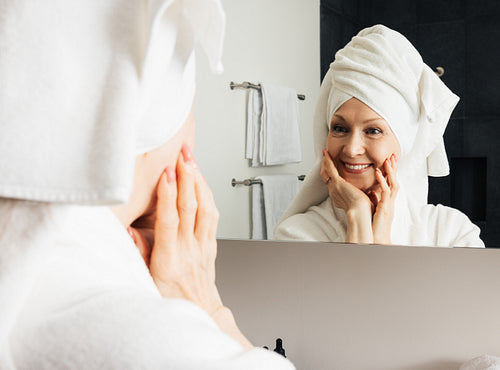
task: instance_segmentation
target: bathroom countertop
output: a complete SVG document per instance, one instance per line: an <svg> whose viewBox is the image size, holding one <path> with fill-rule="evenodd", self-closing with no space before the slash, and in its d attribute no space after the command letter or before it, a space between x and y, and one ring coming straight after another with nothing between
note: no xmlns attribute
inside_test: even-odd
<svg viewBox="0 0 500 370"><path fill-rule="evenodd" d="M282 338L286 354L300 370L342 369L403 370L457 369L461 363L483 354L500 355L500 295L497 290L500 279L500 249L461 249L356 245L320 243L220 240L217 264L217 282L224 303L232 309L240 328L256 346L273 346L276 338Z"/></svg>

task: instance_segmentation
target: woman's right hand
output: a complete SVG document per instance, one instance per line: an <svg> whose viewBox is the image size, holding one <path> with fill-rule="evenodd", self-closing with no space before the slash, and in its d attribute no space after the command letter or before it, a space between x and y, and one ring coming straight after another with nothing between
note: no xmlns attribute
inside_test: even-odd
<svg viewBox="0 0 500 370"><path fill-rule="evenodd" d="M327 185L328 187L330 197L335 207L343 209L347 212L354 209L363 211L367 211L371 214L372 203L369 198L365 193L348 182L340 176L336 167L328 151L323 150L323 160L321 166L320 176Z"/></svg>
<svg viewBox="0 0 500 370"><path fill-rule="evenodd" d="M184 145L175 170L168 166L159 180L157 192L157 206L154 236L154 242L150 257L149 266L150 272L161 294L165 297L187 299L198 305L212 315L223 306L215 284L216 233L218 214L211 192L197 167L195 160L189 148Z"/></svg>
<svg viewBox="0 0 500 370"><path fill-rule="evenodd" d="M327 185L330 197L334 206L345 210L347 219L346 242L359 243L373 243L372 220L372 204L369 198L365 193L348 182L340 176L336 167L328 151L323 150L323 160L321 165L320 176Z"/></svg>
<svg viewBox="0 0 500 370"><path fill-rule="evenodd" d="M236 340L247 350L253 347L239 329L230 310L223 305L215 283L215 262L217 251L216 231L219 215L210 189L198 168L189 147L184 145L175 170L168 166L158 182L156 218L154 230L154 241L149 260L149 270L162 296L169 298L179 298L186 299L196 304L209 313L221 329Z"/></svg>

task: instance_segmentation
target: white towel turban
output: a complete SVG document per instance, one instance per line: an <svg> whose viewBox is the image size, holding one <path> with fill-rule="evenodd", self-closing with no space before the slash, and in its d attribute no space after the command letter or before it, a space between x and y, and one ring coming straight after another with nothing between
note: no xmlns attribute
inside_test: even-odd
<svg viewBox="0 0 500 370"><path fill-rule="evenodd" d="M316 160L299 193L282 217L283 220L295 214L304 212L311 206L319 204L328 197L328 190L319 175L322 158L322 151L325 147L330 121L333 114L344 102L353 97L365 103L387 121L398 140L402 150L402 155L398 163L398 177L402 191L406 192L409 201L413 206L427 204L428 176L446 176L449 172L449 168L443 140L443 135L451 114L459 99L456 95L451 92L437 76L423 61L417 50L413 46L403 35L382 25L376 25L361 31L342 49L338 51L323 81L316 107L314 119L314 135ZM397 204L396 208L403 209L412 205Z"/></svg>
<svg viewBox="0 0 500 370"><path fill-rule="evenodd" d="M113 204L127 201L131 191L135 157L164 143L182 126L191 108L195 86L194 45L199 40L208 54L212 69L219 71L225 20L220 0L135 0L77 1L57 0L46 2L23 0L0 0L0 197L56 202L88 204Z"/></svg>

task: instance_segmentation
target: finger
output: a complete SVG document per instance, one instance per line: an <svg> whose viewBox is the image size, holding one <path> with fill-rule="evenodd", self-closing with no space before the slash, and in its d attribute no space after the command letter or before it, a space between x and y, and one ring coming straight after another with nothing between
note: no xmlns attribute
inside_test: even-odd
<svg viewBox="0 0 500 370"><path fill-rule="evenodd" d="M381 200L379 200L383 203L387 201L389 199L390 195L390 189L387 182L385 177L383 176L382 171L378 168L376 168L375 174L377 182L378 182L380 186L382 191L381 194Z"/></svg>
<svg viewBox="0 0 500 370"><path fill-rule="evenodd" d="M387 163L385 167L388 179L388 182L391 189L391 196L394 197L397 193L399 189L399 183L398 183L396 174L397 168L397 161L395 155L393 154L390 159L392 159Z"/></svg>
<svg viewBox="0 0 500 370"><path fill-rule="evenodd" d="M195 236L198 241L203 259L211 281L215 281L215 263L217 252L216 232L219 218L219 214L214 201L213 195L206 181L200 171L197 177L196 188L198 200L198 210L195 228Z"/></svg>
<svg viewBox="0 0 500 370"><path fill-rule="evenodd" d="M154 251L159 252L170 252L175 249L177 243L179 220L177 209L177 186L175 172L173 168L168 166L162 174L157 187L157 215L155 225L155 242Z"/></svg>
<svg viewBox="0 0 500 370"><path fill-rule="evenodd" d="M324 159L323 161L325 166L325 170L328 177L336 181L337 181L341 178L335 165L328 151L324 150L323 151Z"/></svg>
<svg viewBox="0 0 500 370"><path fill-rule="evenodd" d="M383 164L383 166L387 183L389 187L390 188L391 188L392 182L391 183L392 164L392 155L391 157L385 160Z"/></svg>
<svg viewBox="0 0 500 370"><path fill-rule="evenodd" d="M196 177L195 188L198 205L195 229L195 236L197 240L215 239L219 216L212 193L206 181L199 171Z"/></svg>
<svg viewBox="0 0 500 370"><path fill-rule="evenodd" d="M327 183L330 179L330 178L326 170L326 166L325 164L326 160L324 157L321 163L320 174L320 176L323 182Z"/></svg>
<svg viewBox="0 0 500 370"><path fill-rule="evenodd" d="M198 206L195 189L195 178L197 171L197 166L191 151L187 145L183 145L181 152L182 154L179 158L177 163L178 189L177 207L179 215L179 231L186 235L193 235L196 216Z"/></svg>
<svg viewBox="0 0 500 370"><path fill-rule="evenodd" d="M397 172L398 160L397 156L395 155L397 154L393 154L391 160L392 158L391 162L392 168L394 172Z"/></svg>

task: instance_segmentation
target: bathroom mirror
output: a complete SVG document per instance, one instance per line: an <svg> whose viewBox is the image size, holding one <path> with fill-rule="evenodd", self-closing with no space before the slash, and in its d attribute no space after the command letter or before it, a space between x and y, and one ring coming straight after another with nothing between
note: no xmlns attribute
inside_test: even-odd
<svg viewBox="0 0 500 370"><path fill-rule="evenodd" d="M454 111L445 135L446 146L452 175L444 178L430 178L429 202L445 204L463 210L482 230L481 236L488 247L500 246L500 192L498 182L500 168L495 161L499 156L495 128L500 116L500 93L496 88L500 83L500 53L490 47L500 39L500 28L497 19L500 14L500 5L494 0L429 1L375 0L284 0L266 1L222 0L227 16L227 23L223 57L224 71L221 75L213 75L201 50L199 51L197 97L193 108L198 123L195 153L200 166L213 191L221 215L218 234L219 238L249 239L251 235L251 187L242 185L231 187L231 179L242 180L268 174L307 174L313 162L312 118L321 80L336 50L344 45L361 29L374 24L382 23L404 34L418 49L426 63L432 68L444 67L443 80L461 99ZM307 99L298 102L301 118L302 162L281 166L252 168L245 157L246 111L247 91L243 89L230 90L230 81L241 82L267 83L294 88Z"/></svg>

